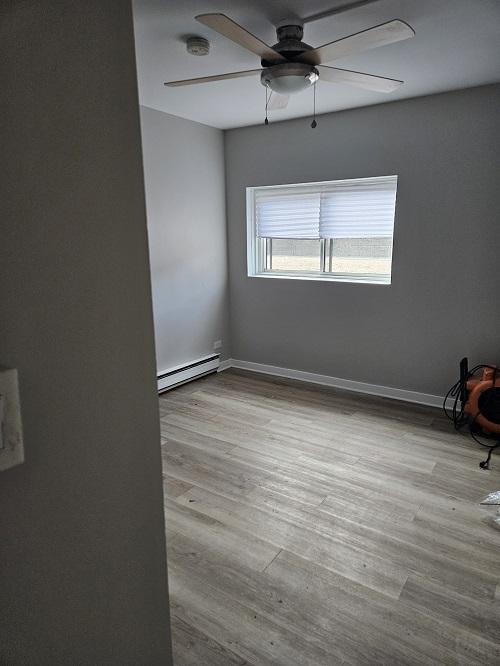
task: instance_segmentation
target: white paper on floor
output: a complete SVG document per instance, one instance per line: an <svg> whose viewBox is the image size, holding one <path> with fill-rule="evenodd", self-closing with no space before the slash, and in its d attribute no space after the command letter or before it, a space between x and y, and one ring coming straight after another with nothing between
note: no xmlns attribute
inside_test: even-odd
<svg viewBox="0 0 500 666"><path fill-rule="evenodd" d="M500 491L495 491L490 493L479 502L484 515L484 521L493 527L500 530Z"/></svg>

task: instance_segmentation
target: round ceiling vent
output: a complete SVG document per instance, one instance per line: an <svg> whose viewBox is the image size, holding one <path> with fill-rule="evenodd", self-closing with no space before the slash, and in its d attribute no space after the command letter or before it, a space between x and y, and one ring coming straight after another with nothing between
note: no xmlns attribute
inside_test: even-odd
<svg viewBox="0 0 500 666"><path fill-rule="evenodd" d="M192 55L199 56L203 56L209 53L210 46L208 40L202 37L193 36L188 38L186 42L187 51Z"/></svg>

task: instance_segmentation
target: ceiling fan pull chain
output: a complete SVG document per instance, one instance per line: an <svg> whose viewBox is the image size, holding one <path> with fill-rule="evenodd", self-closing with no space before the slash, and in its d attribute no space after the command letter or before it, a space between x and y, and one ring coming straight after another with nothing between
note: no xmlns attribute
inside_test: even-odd
<svg viewBox="0 0 500 666"><path fill-rule="evenodd" d="M265 119L264 124L267 125L269 124L268 115L268 104L269 100L268 93L268 88L266 85L265 90L266 95L265 112Z"/></svg>
<svg viewBox="0 0 500 666"><path fill-rule="evenodd" d="M311 128L314 128L313 129L317 127L316 114L316 88L317 82L315 82L313 86L313 119L311 123Z"/></svg>

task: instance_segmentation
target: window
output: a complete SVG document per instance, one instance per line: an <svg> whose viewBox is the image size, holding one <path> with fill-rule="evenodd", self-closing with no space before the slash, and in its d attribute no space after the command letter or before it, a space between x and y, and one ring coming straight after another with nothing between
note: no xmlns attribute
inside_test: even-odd
<svg viewBox="0 0 500 666"><path fill-rule="evenodd" d="M349 281L390 284L397 176L380 177L302 184L247 188L248 260L248 272L249 276Z"/></svg>

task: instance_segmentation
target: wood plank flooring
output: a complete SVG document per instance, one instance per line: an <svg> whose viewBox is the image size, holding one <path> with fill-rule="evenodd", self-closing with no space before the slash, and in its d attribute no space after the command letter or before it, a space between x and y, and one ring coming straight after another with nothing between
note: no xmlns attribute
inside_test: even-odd
<svg viewBox="0 0 500 666"><path fill-rule="evenodd" d="M486 456L474 442L455 433L438 410L243 372L227 371L183 386L160 396L169 574L175 666L335 666L437 664L472 666L500 664L500 533L485 523L477 501L487 492L500 489L500 456L493 455L491 471L479 470L478 463Z"/></svg>

